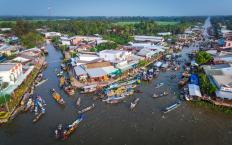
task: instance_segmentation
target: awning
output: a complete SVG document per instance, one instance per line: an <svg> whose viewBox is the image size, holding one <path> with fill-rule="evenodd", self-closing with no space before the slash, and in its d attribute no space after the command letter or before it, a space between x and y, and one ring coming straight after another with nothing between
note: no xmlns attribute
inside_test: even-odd
<svg viewBox="0 0 232 145"><path fill-rule="evenodd" d="M194 84L190 84L188 85L189 89L189 95L192 96L196 96L201 97L202 96L200 90L199 86Z"/></svg>

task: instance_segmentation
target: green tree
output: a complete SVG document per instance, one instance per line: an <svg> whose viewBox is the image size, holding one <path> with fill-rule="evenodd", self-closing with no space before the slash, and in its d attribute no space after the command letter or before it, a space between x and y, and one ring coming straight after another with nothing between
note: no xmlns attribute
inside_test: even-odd
<svg viewBox="0 0 232 145"><path fill-rule="evenodd" d="M90 51L94 52L98 52L104 50L116 49L118 46L116 43L110 42L106 42L108 43L103 43L98 45L90 50Z"/></svg>
<svg viewBox="0 0 232 145"><path fill-rule="evenodd" d="M19 20L21 21L17 21L15 27L13 29L14 33L19 37L23 37L21 36L28 34L29 32L33 32L34 31L34 27L33 24L27 21L23 21Z"/></svg>
<svg viewBox="0 0 232 145"><path fill-rule="evenodd" d="M39 34L38 34L34 32L29 32L29 33L24 35L21 37L21 41L24 47L28 48L32 48L37 46L41 46L44 42L44 37Z"/></svg>
<svg viewBox="0 0 232 145"><path fill-rule="evenodd" d="M198 51L196 55L196 62L200 65L205 64L213 60L213 57L211 55L204 51Z"/></svg>
<svg viewBox="0 0 232 145"><path fill-rule="evenodd" d="M215 93L216 89L216 87L212 84L211 83L207 76L204 74L202 73L197 76L199 76L200 86L201 90L204 94L211 95L214 93Z"/></svg>

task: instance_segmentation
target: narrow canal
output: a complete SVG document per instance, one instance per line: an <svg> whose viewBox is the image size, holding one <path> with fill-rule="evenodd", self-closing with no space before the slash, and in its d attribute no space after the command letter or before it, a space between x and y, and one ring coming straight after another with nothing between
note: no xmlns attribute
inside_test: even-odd
<svg viewBox="0 0 232 145"><path fill-rule="evenodd" d="M100 101L93 101L92 96L88 96L78 95L71 97L66 96L63 91L58 89L58 80L54 72L55 68L59 68L60 64L61 53L49 44L48 47L49 54L47 58L49 65L48 69L43 72L44 76L49 79L46 83L36 88L35 94L41 95L46 100L46 114L36 124L32 124L33 114L29 112L20 115L10 123L0 128L0 145L62 145L66 144L71 145L155 145L232 145L232 116L201 108L194 107L193 105L183 102L181 106L175 110L164 115L160 111L177 100L173 92L177 92L177 80L171 80L170 75L177 72L171 72L161 73L159 78L150 83L142 83L140 88L144 93L135 95L129 98L123 103L116 105L107 105ZM75 106L77 96L82 97L81 109L94 103L96 107L92 112L88 112L85 119L67 141L55 141L53 132L57 124L62 123L71 123L76 119L78 110ZM66 102L66 107L59 106L51 97L49 89L56 88L63 97ZM154 92L159 93L167 89L170 95L162 98L154 99L151 97ZM141 100L133 112L129 110L129 103L137 97ZM155 83L164 82L164 86L155 90Z"/></svg>

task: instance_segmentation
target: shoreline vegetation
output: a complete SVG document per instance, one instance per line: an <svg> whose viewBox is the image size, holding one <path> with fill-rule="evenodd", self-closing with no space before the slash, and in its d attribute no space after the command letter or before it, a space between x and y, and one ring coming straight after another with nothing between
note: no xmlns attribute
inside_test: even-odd
<svg viewBox="0 0 232 145"><path fill-rule="evenodd" d="M202 100L197 100L199 101L194 101L188 102L194 106L199 107L200 107L212 110L218 112L224 113L230 115L232 114L232 108L222 106L216 105L211 102Z"/></svg>

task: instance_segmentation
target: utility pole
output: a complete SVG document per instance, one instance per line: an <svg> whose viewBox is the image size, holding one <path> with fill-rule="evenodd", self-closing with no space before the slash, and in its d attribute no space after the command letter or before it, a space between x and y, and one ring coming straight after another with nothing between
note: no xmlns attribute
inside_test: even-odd
<svg viewBox="0 0 232 145"><path fill-rule="evenodd" d="M48 0L48 16L51 17L52 15L52 0Z"/></svg>

